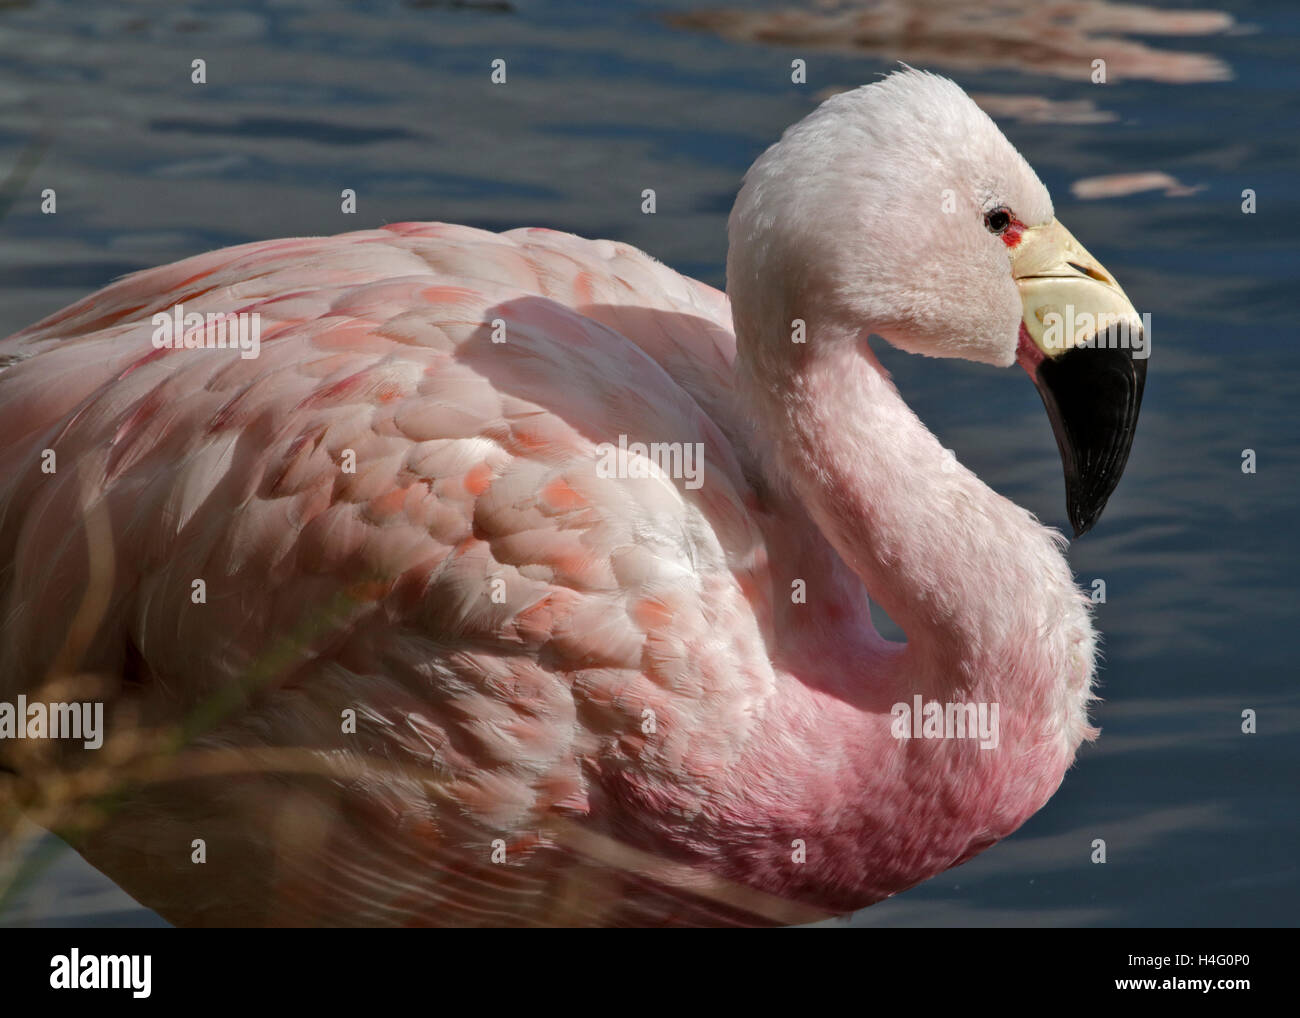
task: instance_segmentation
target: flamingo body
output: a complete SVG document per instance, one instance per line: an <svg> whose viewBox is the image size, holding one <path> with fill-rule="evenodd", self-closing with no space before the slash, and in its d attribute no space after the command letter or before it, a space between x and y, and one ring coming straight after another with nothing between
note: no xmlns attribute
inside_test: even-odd
<svg viewBox="0 0 1300 1018"><path fill-rule="evenodd" d="M884 562L928 576L927 604L963 642L903 649L872 630L862 572L806 493L819 480L772 468L787 440L752 426L727 297L626 245L529 228L497 235L456 225L407 223L339 236L246 244L129 276L0 344L0 540L1 696L37 695L59 677L81 676L109 706L107 758L60 745L41 765L67 771L129 758L122 733L184 730L185 744L66 837L130 893L176 924L595 924L796 922L863 907L961 861L1017 828L1055 789L1087 729L1094 635L1053 535L965 471L941 468L941 451L872 362L806 377L806 399L852 384L887 439L862 471ZM915 695L1000 702L1000 746L894 737L890 707ZM261 315L261 352L154 348L152 315L173 309ZM600 477L598 446L619 441L702 444L703 484L665 476ZM832 416L796 441L834 477L833 434L851 426ZM945 548L924 535L939 511L965 519ZM916 548L886 525L894 506L916 526ZM942 496L906 490L905 472L924 474Z"/></svg>

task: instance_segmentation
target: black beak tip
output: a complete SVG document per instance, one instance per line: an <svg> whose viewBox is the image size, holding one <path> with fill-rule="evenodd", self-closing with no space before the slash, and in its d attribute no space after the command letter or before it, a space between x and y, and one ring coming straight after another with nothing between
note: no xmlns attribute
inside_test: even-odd
<svg viewBox="0 0 1300 1018"><path fill-rule="evenodd" d="M1077 539L1090 531L1100 518L1104 505L1093 510L1089 511L1077 506L1069 506L1069 516L1073 531L1073 538Z"/></svg>
<svg viewBox="0 0 1300 1018"><path fill-rule="evenodd" d="M1042 364L1035 378L1057 440L1065 474L1067 511L1076 539L1096 525L1123 472L1134 437L1146 376L1146 356L1134 357L1134 344L1117 342L1108 336L1109 341L1096 347L1078 347ZM1144 349L1140 330L1136 335L1138 349Z"/></svg>

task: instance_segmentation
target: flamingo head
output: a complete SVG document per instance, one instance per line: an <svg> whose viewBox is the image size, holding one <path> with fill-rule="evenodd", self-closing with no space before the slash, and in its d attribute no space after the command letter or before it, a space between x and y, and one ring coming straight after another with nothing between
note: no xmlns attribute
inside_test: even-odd
<svg viewBox="0 0 1300 1018"><path fill-rule="evenodd" d="M908 352L1024 368L1039 390L1052 424L1065 471L1067 509L1077 537L1092 527L1121 477L1135 430L1145 378L1148 339L1135 309L1115 280L1055 218L1051 197L1033 170L983 111L951 80L909 68L828 100L785 133L750 169L730 217L727 283L736 322L741 372L767 389L818 350L791 342L795 318L841 326L817 331L808 343L858 341L873 333Z"/></svg>

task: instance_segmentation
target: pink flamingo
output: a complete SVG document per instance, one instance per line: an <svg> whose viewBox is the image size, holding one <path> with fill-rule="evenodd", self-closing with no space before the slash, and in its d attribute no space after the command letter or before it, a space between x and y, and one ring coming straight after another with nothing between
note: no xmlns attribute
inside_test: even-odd
<svg viewBox="0 0 1300 1018"><path fill-rule="evenodd" d="M1055 220L1047 189L990 120L949 80L910 69L827 101L756 160L729 219L728 298L624 244L528 228L498 235L448 224L406 223L341 236L251 243L128 276L0 345L0 606L3 698L104 701L104 748L48 739L0 742L19 798L129 893L177 924L514 924L787 923L859 909L960 863L1014 831L1054 793L1089 728L1096 636L1056 534L957 464L902 400L865 341L874 332L909 352L1024 367L1041 391L1060 444L1075 531L1091 527L1120 476L1132 437L1146 368L1133 349L1053 336L1053 311L1137 317L1117 284ZM186 314L259 314L261 348L222 349L208 320L166 336L179 305ZM908 633L906 645L884 641L870 624L869 595Z"/></svg>

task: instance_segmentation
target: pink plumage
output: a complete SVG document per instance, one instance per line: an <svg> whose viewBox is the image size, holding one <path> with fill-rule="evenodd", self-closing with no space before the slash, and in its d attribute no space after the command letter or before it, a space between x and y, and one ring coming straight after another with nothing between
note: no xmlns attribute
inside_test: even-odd
<svg viewBox="0 0 1300 1018"><path fill-rule="evenodd" d="M41 766L72 774L100 765L115 771L114 801L66 834L84 856L142 902L177 924L597 924L797 922L860 908L957 863L1012 831L1054 791L1087 729L1094 634L1054 535L954 463L908 409L864 345L830 342L849 322L833 303L782 305L770 316L778 333L801 307L821 345L778 366L759 339L739 361L729 299L626 245L531 228L496 234L448 224L406 223L333 237L250 243L130 276L3 342L0 376L0 617L4 617L0 694L36 696L80 676L108 705L106 757L61 746ZM999 743L898 738L892 707L914 698L999 704ZM153 314L184 311L260 315L260 352L155 348ZM666 475L610 477L595 470L604 442L702 446L702 484ZM906 647L882 640L869 623L868 590L910 634ZM140 732L174 739L159 753Z"/></svg>

